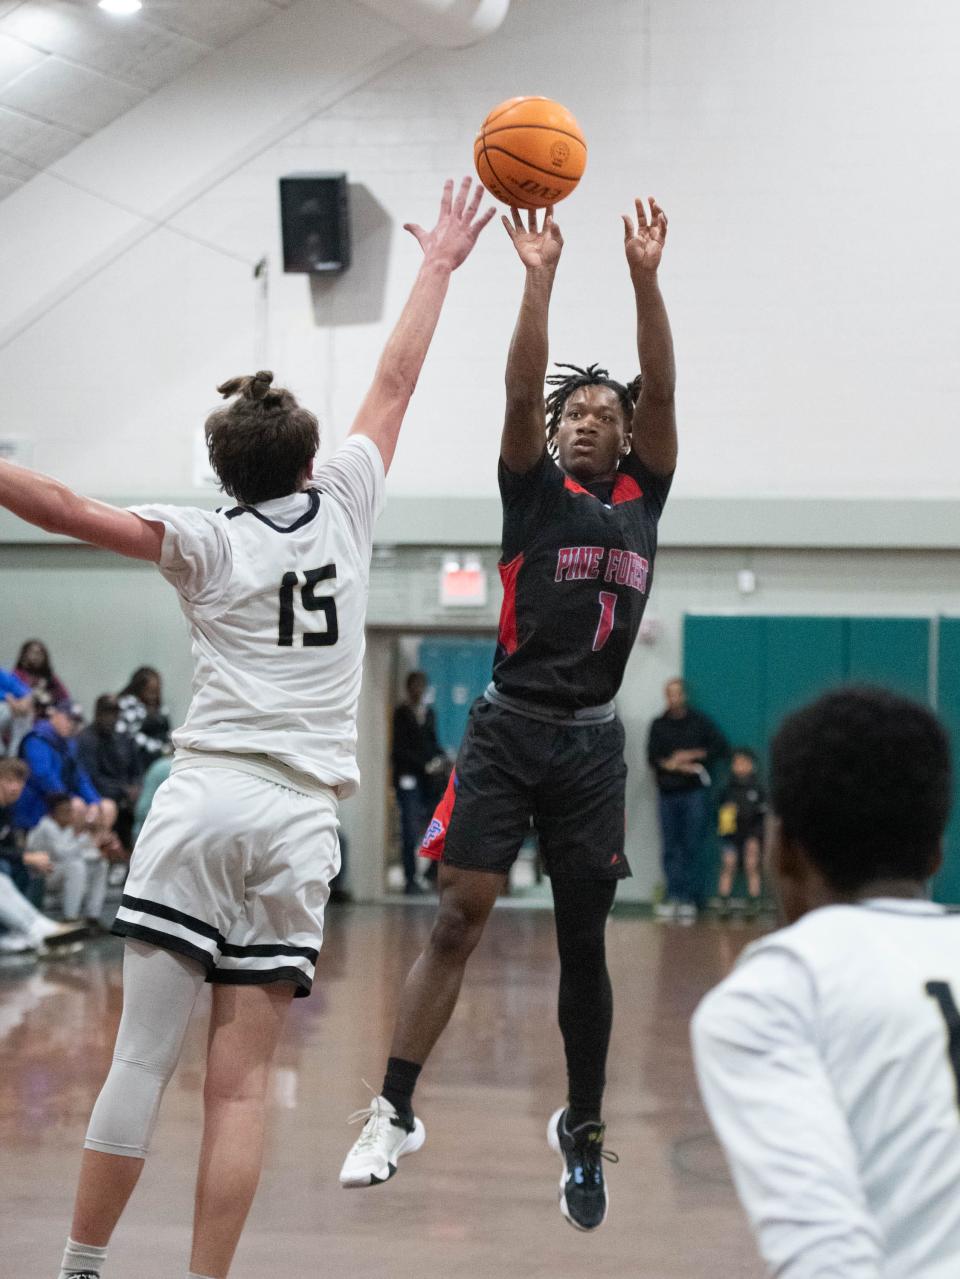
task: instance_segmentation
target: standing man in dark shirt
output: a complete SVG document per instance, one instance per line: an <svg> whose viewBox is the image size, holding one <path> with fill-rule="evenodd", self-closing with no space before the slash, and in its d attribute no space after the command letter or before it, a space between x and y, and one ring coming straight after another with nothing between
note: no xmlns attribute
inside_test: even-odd
<svg viewBox="0 0 960 1279"><path fill-rule="evenodd" d="M80 764L85 769L99 793L116 802L118 812L116 832L124 847L130 852L134 808L140 792L142 779L141 758L132 736L118 732L119 704L115 694L102 694L96 701L93 723L77 734L77 751Z"/></svg>
<svg viewBox="0 0 960 1279"><path fill-rule="evenodd" d="M650 213L636 200L637 226L624 217L626 259L633 288L641 379L622 385L597 366L563 366L544 402L548 354L548 309L563 240L549 208L539 229L534 211L525 226L518 211L503 222L526 271L525 290L508 358L499 477L504 514L501 574L505 590L492 685L473 707L454 776L423 842L427 855L441 855L439 912L429 943L406 979L382 1092L340 1173L343 1186L368 1186L394 1175L399 1157L420 1148L425 1132L411 1105L417 1076L453 1011L466 965L533 819L552 887L560 964L559 1019L567 1059L568 1101L548 1122L548 1142L561 1157L560 1212L579 1230L598 1228L606 1214L602 1106L613 996L605 958L605 926L619 879L630 873L624 852L625 777L624 732L613 705L650 591L658 525L677 459L672 335L657 276L666 234L666 217L651 197Z"/></svg>
<svg viewBox="0 0 960 1279"><path fill-rule="evenodd" d="M392 758L393 781L401 822L401 848L406 894L413 895L423 891L416 878L417 850L427 822L431 800L435 801L437 796L430 789L430 782L442 775L445 757L436 737L435 716L432 709L423 703L428 681L424 673L414 670L406 678L406 700L395 708L393 719Z"/></svg>
<svg viewBox="0 0 960 1279"><path fill-rule="evenodd" d="M699 862L701 845L707 829L709 810L710 766L727 754L728 747L723 735L708 717L688 705L685 682L677 677L665 685L666 711L651 724L648 740L648 761L655 771L658 790L664 876L666 880L666 899L657 909L658 917L693 921L702 902L703 886Z"/></svg>

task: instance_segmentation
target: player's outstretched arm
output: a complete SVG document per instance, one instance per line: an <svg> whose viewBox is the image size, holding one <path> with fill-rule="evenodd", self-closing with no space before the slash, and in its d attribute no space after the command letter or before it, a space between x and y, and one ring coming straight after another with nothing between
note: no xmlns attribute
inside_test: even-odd
<svg viewBox="0 0 960 1279"><path fill-rule="evenodd" d="M99 501L82 497L57 480L4 460L0 460L0 504L22 519L48 532L65 535L126 556L156 563L160 561L164 530L163 524L143 519L132 513Z"/></svg>
<svg viewBox="0 0 960 1279"><path fill-rule="evenodd" d="M630 217L623 215L626 255L636 299L638 353L642 378L641 393L633 416L632 435L633 452L655 474L668 475L675 470L677 458L677 436L674 398L676 375L671 329L657 276L667 233L667 217L651 195L649 219L641 199L635 200L636 228Z"/></svg>
<svg viewBox="0 0 960 1279"><path fill-rule="evenodd" d="M464 178L454 199L452 181L448 180L444 186L438 221L430 232L415 224L405 224L404 228L417 239L423 250L424 258L408 299L380 358L372 384L357 414L350 434L364 434L378 445L386 471L392 462L401 425L435 331L452 273L470 254L480 233L494 214L492 207L477 217L484 188L478 184L471 199L471 179Z"/></svg>
<svg viewBox="0 0 960 1279"><path fill-rule="evenodd" d="M512 221L504 215L502 222L527 271L520 310L509 351L506 369L506 408L500 455L507 468L519 475L529 471L541 457L545 447L544 381L548 362L548 312L555 274L563 246L562 234L553 217L553 207L547 207L542 226L538 230L536 210L530 210L525 228L519 210L512 209Z"/></svg>

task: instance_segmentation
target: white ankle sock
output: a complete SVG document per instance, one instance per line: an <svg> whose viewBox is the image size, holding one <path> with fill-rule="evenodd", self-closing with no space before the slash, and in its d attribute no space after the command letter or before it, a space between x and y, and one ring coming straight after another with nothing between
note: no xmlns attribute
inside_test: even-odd
<svg viewBox="0 0 960 1279"><path fill-rule="evenodd" d="M187 1277L187 1279L211 1279L211 1277L198 1275L193 1272L190 1272Z"/></svg>
<svg viewBox="0 0 960 1279"><path fill-rule="evenodd" d="M99 1279L107 1256L107 1248L79 1243L69 1238L63 1257L59 1279L71 1279L75 1276L94 1276Z"/></svg>

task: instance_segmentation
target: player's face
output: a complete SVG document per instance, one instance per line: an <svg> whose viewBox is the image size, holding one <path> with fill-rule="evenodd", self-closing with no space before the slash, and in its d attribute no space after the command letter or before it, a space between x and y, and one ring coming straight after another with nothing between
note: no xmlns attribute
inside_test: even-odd
<svg viewBox="0 0 960 1279"><path fill-rule="evenodd" d="M618 395L608 387L598 385L579 388L566 401L556 437L559 461L562 470L580 483L601 482L615 477L620 458L629 447L624 413Z"/></svg>

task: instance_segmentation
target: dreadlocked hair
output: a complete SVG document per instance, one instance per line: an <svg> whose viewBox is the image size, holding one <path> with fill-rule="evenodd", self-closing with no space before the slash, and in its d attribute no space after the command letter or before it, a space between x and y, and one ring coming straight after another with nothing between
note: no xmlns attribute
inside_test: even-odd
<svg viewBox="0 0 960 1279"><path fill-rule="evenodd" d="M205 435L211 464L224 490L246 506L289 495L298 488L313 459L319 445L319 431L316 417L300 405L290 391L272 386L273 372L263 370L254 375L231 378L216 389L230 403L210 414L205 425Z"/></svg>
<svg viewBox="0 0 960 1279"><path fill-rule="evenodd" d="M611 378L607 370L593 363L585 368L565 363L556 363L555 367L569 372L552 374L546 377L546 385L555 388L547 394L545 401L548 446L552 454L556 454L556 436L566 402L572 393L583 387L598 385L607 387L616 393L629 428L641 387L641 374L637 375L630 383L624 385Z"/></svg>

